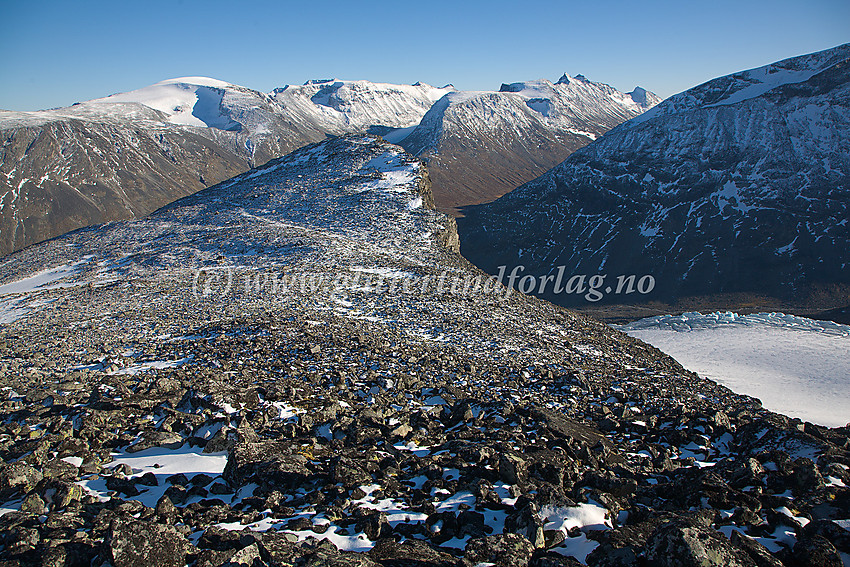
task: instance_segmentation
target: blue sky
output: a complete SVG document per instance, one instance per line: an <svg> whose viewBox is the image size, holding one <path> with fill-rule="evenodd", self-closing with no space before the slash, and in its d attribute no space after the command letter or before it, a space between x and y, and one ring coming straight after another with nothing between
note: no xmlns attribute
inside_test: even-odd
<svg viewBox="0 0 850 567"><path fill-rule="evenodd" d="M379 82L447 84L463 89L494 90L502 83L540 78L556 79L563 73L580 74L628 91L638 84L665 97L718 76L850 42L850 3L846 0L769 1L719 0L709 2L637 0L631 1L467 1L385 2L320 0L316 2L185 0L127 2L0 0L0 109L29 110L60 106L145 86L163 79L191 75L209 76L264 91L314 78L366 79Z"/></svg>

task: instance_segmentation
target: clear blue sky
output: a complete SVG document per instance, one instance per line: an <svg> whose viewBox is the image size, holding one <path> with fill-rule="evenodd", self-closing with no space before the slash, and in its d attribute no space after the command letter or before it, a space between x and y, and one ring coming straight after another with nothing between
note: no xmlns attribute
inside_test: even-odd
<svg viewBox="0 0 850 567"><path fill-rule="evenodd" d="M191 75L209 76L264 91L313 78L340 78L402 83L421 81L440 86L449 82L461 89L494 90L502 83L540 78L557 79L561 73L580 74L627 91L639 84L665 97L714 77L850 42L850 0L735 0L731 1L583 0L371 2L367 0L269 1L170 0L142 1L0 0L0 109L29 110L60 106L145 86L163 79Z"/></svg>

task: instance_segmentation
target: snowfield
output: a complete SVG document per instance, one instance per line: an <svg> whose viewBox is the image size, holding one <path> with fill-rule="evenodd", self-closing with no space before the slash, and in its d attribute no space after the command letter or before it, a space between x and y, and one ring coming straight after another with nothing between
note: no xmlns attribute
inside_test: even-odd
<svg viewBox="0 0 850 567"><path fill-rule="evenodd" d="M840 427L850 422L850 326L775 313L763 313L743 316L732 313L686 313L679 316L660 316L641 320L622 327L623 331L656 347L675 358L686 368L726 386L736 392L759 398L767 409L829 427Z"/></svg>

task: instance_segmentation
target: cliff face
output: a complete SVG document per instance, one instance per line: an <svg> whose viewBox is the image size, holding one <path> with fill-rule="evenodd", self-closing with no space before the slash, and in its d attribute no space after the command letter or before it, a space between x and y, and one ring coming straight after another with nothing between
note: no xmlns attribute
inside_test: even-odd
<svg viewBox="0 0 850 567"><path fill-rule="evenodd" d="M439 240L446 249L453 253L460 254L460 238L458 232L456 220L452 217L447 215L443 215L439 222L440 223L437 232ZM423 199L423 206L435 211L437 210L430 173L429 169L423 164L421 168L420 176L418 182L419 193Z"/></svg>

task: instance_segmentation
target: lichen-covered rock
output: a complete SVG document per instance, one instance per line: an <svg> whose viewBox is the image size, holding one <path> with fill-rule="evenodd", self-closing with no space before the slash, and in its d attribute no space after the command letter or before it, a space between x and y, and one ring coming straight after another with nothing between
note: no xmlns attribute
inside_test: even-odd
<svg viewBox="0 0 850 567"><path fill-rule="evenodd" d="M508 533L506 534L470 539L464 550L464 560L469 564L473 565L484 563L507 567L514 566L518 567L527 566L536 548L523 536Z"/></svg>
<svg viewBox="0 0 850 567"><path fill-rule="evenodd" d="M0 469L0 490L20 490L25 492L34 487L43 477L42 473L35 468L27 464L19 462L3 465Z"/></svg>
<svg viewBox="0 0 850 567"><path fill-rule="evenodd" d="M133 453L138 452L155 447L160 447L172 449L178 448L186 441L179 435L171 432L159 431L145 431L137 442L127 447L126 450L129 453Z"/></svg>
<svg viewBox="0 0 850 567"><path fill-rule="evenodd" d="M517 455L509 454L502 454L499 459L499 473L501 480L509 484L515 484L526 479L527 470L527 465L525 460Z"/></svg>
<svg viewBox="0 0 850 567"><path fill-rule="evenodd" d="M346 553L337 551L334 549L323 548L306 554L296 559L294 563L294 567L381 567L379 564L371 560L367 555L358 553Z"/></svg>
<svg viewBox="0 0 850 567"><path fill-rule="evenodd" d="M552 552L542 552L539 550L534 555L528 564L528 567L579 567L583 565L572 557L568 557Z"/></svg>
<svg viewBox="0 0 850 567"><path fill-rule="evenodd" d="M792 557L795 565L802 567L843 567L844 563L840 554L836 548L825 537L818 535L814 535L801 538L796 542L793 548Z"/></svg>
<svg viewBox="0 0 850 567"><path fill-rule="evenodd" d="M618 548L608 543L603 543L589 554L586 559L586 562L589 567L638 567L639 563L635 549L629 546Z"/></svg>
<svg viewBox="0 0 850 567"><path fill-rule="evenodd" d="M32 492L25 497L21 503L21 512L35 515L39 515L45 512L46 503L36 492Z"/></svg>
<svg viewBox="0 0 850 567"><path fill-rule="evenodd" d="M445 551L436 549L423 540L409 539L401 543L391 539L384 539L377 542L373 549L369 551L370 558L379 563L384 567L455 567L458 559Z"/></svg>
<svg viewBox="0 0 850 567"><path fill-rule="evenodd" d="M165 567L183 567L186 562L185 558L190 546L184 535L171 526L165 526L157 523L122 519L117 519L113 522L105 543L105 550L114 567L150 567L154 565Z"/></svg>
<svg viewBox="0 0 850 567"><path fill-rule="evenodd" d="M715 530L703 526L675 521L660 527L650 538L646 546L647 562L654 567L755 567L755 563L746 553L736 548L721 534Z"/></svg>
<svg viewBox="0 0 850 567"><path fill-rule="evenodd" d="M268 442L239 443L229 452L227 464L223 476L233 487L252 482L260 484L266 482L279 487L296 487L305 482L312 476L307 457L301 454L291 452L293 448L290 443Z"/></svg>
<svg viewBox="0 0 850 567"><path fill-rule="evenodd" d="M531 502L506 517L504 530L507 532L514 533L524 537L531 542L534 547L541 548L545 546L544 524L539 515L540 508L535 502Z"/></svg>
<svg viewBox="0 0 850 567"><path fill-rule="evenodd" d="M818 535L824 537L841 552L850 554L850 530L845 529L833 521L822 519L818 519L807 523L803 530L804 536L811 537Z"/></svg>
<svg viewBox="0 0 850 567"><path fill-rule="evenodd" d="M44 483L44 487L41 491L41 495L43 499L52 510L58 510L66 507L72 502L81 500L84 495L84 490L79 484L65 480L53 479Z"/></svg>
<svg viewBox="0 0 850 567"><path fill-rule="evenodd" d="M262 552L264 557L270 558L273 564L282 567L293 567L297 556L299 555L297 545L298 537L291 534L276 532L269 532L262 535L262 539L258 544Z"/></svg>
<svg viewBox="0 0 850 567"><path fill-rule="evenodd" d="M758 567L783 567L782 562L776 557L772 555L768 549L754 539L742 535L736 530L731 533L730 541L735 545L745 551Z"/></svg>

